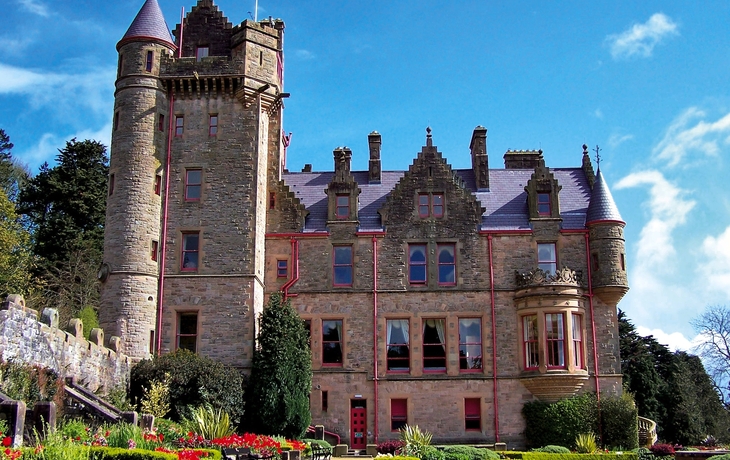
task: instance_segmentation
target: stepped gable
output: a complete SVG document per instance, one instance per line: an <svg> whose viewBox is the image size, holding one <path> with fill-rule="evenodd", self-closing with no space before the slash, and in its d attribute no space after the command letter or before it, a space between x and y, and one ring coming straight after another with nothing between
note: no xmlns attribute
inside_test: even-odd
<svg viewBox="0 0 730 460"><path fill-rule="evenodd" d="M197 3L185 17L182 33L182 57L195 57L198 46L204 46L209 48L209 56L231 56L231 39L234 33L234 28L229 20L212 0L198 0ZM173 33L179 42L181 27L178 23Z"/></svg>
<svg viewBox="0 0 730 460"><path fill-rule="evenodd" d="M116 46L118 50L124 43L135 40L147 40L158 41L167 46L176 47L157 0L147 0L140 10L123 37Z"/></svg>
<svg viewBox="0 0 730 460"><path fill-rule="evenodd" d="M599 222L616 222L625 223L621 216L610 191L603 177L599 167L596 177L586 216L586 225Z"/></svg>

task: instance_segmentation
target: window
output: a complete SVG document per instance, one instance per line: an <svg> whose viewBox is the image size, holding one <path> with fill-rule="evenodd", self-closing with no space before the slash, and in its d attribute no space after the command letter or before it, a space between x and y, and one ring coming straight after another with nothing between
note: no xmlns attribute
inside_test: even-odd
<svg viewBox="0 0 730 460"><path fill-rule="evenodd" d="M523 334L524 366L526 370L539 368L538 336L537 315L530 315L522 317Z"/></svg>
<svg viewBox="0 0 730 460"><path fill-rule="evenodd" d="M483 365L482 360L481 325L481 318L459 318L459 348L460 370L464 371L473 370L481 370Z"/></svg>
<svg viewBox="0 0 730 460"><path fill-rule="evenodd" d="M564 332L564 318L562 313L555 314L545 314L547 360L547 366L552 368L559 367L565 367Z"/></svg>
<svg viewBox="0 0 730 460"><path fill-rule="evenodd" d="M342 343L342 330L343 320L322 320L322 345L323 349L322 356L322 361L324 365L337 365L341 366L343 362Z"/></svg>
<svg viewBox="0 0 730 460"><path fill-rule="evenodd" d="M151 244L151 260L156 262L157 260L158 262L158 252L159 254L158 247L159 246L158 241L153 240Z"/></svg>
<svg viewBox="0 0 730 460"><path fill-rule="evenodd" d="M537 208L539 216L551 216L551 211L550 194L548 193L537 193Z"/></svg>
<svg viewBox="0 0 730 460"><path fill-rule="evenodd" d="M304 325L307 335L307 343L311 350L311 320L309 319L305 319L304 321Z"/></svg>
<svg viewBox="0 0 730 460"><path fill-rule="evenodd" d="M538 243L538 268L551 275L555 274L557 268L556 249L555 243Z"/></svg>
<svg viewBox="0 0 730 460"><path fill-rule="evenodd" d="M120 114L120 112L118 111L114 113L113 127L113 131L117 131L119 126Z"/></svg>
<svg viewBox="0 0 730 460"><path fill-rule="evenodd" d="M156 195L160 195L161 193L161 176L156 174L154 188L154 192Z"/></svg>
<svg viewBox="0 0 730 460"><path fill-rule="evenodd" d="M270 192L269 197L269 209L275 209L276 203L276 192Z"/></svg>
<svg viewBox="0 0 730 460"><path fill-rule="evenodd" d="M427 280L427 248L425 244L409 244L409 283L413 285L426 284Z"/></svg>
<svg viewBox="0 0 730 460"><path fill-rule="evenodd" d="M150 50L151 51L147 51L146 62L145 69L147 72L151 72L152 70L154 52Z"/></svg>
<svg viewBox="0 0 730 460"><path fill-rule="evenodd" d="M350 195L336 195L336 207L335 214L337 219L345 219L349 218L350 210Z"/></svg>
<svg viewBox="0 0 730 460"><path fill-rule="evenodd" d="M465 398L464 402L465 426L465 431L481 431L481 409L480 398Z"/></svg>
<svg viewBox="0 0 730 460"><path fill-rule="evenodd" d="M279 259L281 260L277 260L277 277L280 278L286 278L288 275L288 260L284 259Z"/></svg>
<svg viewBox="0 0 730 460"><path fill-rule="evenodd" d="M322 412L327 412L328 410L328 392L326 391L322 391Z"/></svg>
<svg viewBox="0 0 730 460"><path fill-rule="evenodd" d="M398 431L407 425L407 399L391 399L391 431Z"/></svg>
<svg viewBox="0 0 730 460"><path fill-rule="evenodd" d="M201 197L202 179L202 170L198 169L190 169L186 171L185 196L185 201L199 201Z"/></svg>
<svg viewBox="0 0 730 460"><path fill-rule="evenodd" d="M592 254L591 255L591 270L595 272L598 271L600 266L599 261L599 257L598 253L594 253Z"/></svg>
<svg viewBox="0 0 730 460"><path fill-rule="evenodd" d="M182 236L182 246L181 271L197 271L199 260L199 233L184 233Z"/></svg>
<svg viewBox="0 0 730 460"><path fill-rule="evenodd" d="M114 174L110 174L109 179L108 191L108 195L111 196L112 195L114 191L115 181L115 176Z"/></svg>
<svg viewBox="0 0 730 460"><path fill-rule="evenodd" d="M196 49L196 60L199 61L204 57L208 57L209 53L209 47L207 46L198 46Z"/></svg>
<svg viewBox="0 0 730 460"><path fill-rule="evenodd" d="M121 52L119 55L118 62L118 67L117 78L119 78L123 72L124 56Z"/></svg>
<svg viewBox="0 0 730 460"><path fill-rule="evenodd" d="M195 312L178 313L178 324L176 341L177 343L177 349L186 349L196 353L197 337L197 332L198 314Z"/></svg>
<svg viewBox="0 0 730 460"><path fill-rule="evenodd" d="M418 207L419 217L424 218L431 217L435 217L439 218L444 216L444 195L441 193L427 194L429 193L423 193L418 195Z"/></svg>
<svg viewBox="0 0 730 460"><path fill-rule="evenodd" d="M334 246L333 271L333 284L336 286L352 286L353 280L353 269L352 246Z"/></svg>
<svg viewBox="0 0 730 460"><path fill-rule="evenodd" d="M625 254L621 253L623 254L620 254L620 262L621 270L624 271L625 271Z"/></svg>
<svg viewBox="0 0 730 460"><path fill-rule="evenodd" d="M446 372L446 353L444 325L444 319L428 319L423 321L423 371Z"/></svg>
<svg viewBox="0 0 730 460"><path fill-rule="evenodd" d="M161 113L160 113L158 117L158 131L163 132L164 132L165 128L165 115Z"/></svg>
<svg viewBox="0 0 730 460"><path fill-rule="evenodd" d="M405 319L396 319L392 320L386 320L387 346L387 370L394 372L407 372L410 368L409 341L409 320Z"/></svg>
<svg viewBox="0 0 730 460"><path fill-rule="evenodd" d="M155 352L155 332L154 330L150 330L150 334L149 351L150 354L154 354Z"/></svg>
<svg viewBox="0 0 730 460"><path fill-rule="evenodd" d="M175 117L175 136L180 138L183 134L184 128L184 117L185 116L179 115Z"/></svg>
<svg viewBox="0 0 730 460"><path fill-rule="evenodd" d="M581 315L574 313L571 314L572 323L573 356L573 364L576 369L580 369L584 368L582 334L582 320Z"/></svg>
<svg viewBox="0 0 730 460"><path fill-rule="evenodd" d="M209 118L209 136L216 136L218 131L218 118L217 114L211 114Z"/></svg>
<svg viewBox="0 0 730 460"><path fill-rule="evenodd" d="M456 267L455 254L455 244L437 244L438 262L438 281L439 285L455 285L456 283L455 271Z"/></svg>

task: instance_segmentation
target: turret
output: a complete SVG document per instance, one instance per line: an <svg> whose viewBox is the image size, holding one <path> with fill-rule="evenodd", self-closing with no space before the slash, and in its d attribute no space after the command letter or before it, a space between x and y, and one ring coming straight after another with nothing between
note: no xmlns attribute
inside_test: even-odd
<svg viewBox="0 0 730 460"><path fill-rule="evenodd" d="M124 36L116 46L119 54L113 119L103 265L99 275L102 284L99 316L100 324L109 334L120 336L124 353L136 359L145 358L154 350L157 304L162 197L164 193L163 167L165 159L169 121L169 104L163 82L159 79L161 58L171 55L176 48L159 6L156 0L146 0Z"/></svg>
<svg viewBox="0 0 730 460"><path fill-rule="evenodd" d="M609 305L615 306L628 290L628 281L625 257L625 242L623 232L625 225L611 194L599 168L596 176L586 217L586 225L589 229L590 247L590 267L591 279L594 293Z"/></svg>

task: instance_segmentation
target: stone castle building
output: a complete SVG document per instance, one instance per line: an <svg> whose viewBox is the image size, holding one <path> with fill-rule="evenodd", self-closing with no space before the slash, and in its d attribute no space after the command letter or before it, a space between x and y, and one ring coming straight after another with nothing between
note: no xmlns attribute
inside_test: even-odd
<svg viewBox="0 0 730 460"><path fill-rule="evenodd" d="M313 357L312 420L339 434L351 448L398 437L397 429L407 423L431 431L438 441L523 443L522 404L536 398L549 401L591 390L610 395L621 391L617 304L628 289L622 220L600 171L595 174L585 145L577 167L549 168L541 151L506 151L503 167L489 169L486 128L477 125L470 141L472 168L455 170L445 161L428 129L425 144L406 171L381 170L381 135L369 133L369 170L351 171L352 151L346 147L333 150L334 170L292 172L285 168L286 139L282 127L284 23L279 20L245 21L234 27L210 0L199 0L171 36L156 0L147 0L120 42L111 152L100 321L108 334L123 337L124 352L138 359L184 347L245 370L251 365L257 318L270 293L283 290L308 326Z"/></svg>

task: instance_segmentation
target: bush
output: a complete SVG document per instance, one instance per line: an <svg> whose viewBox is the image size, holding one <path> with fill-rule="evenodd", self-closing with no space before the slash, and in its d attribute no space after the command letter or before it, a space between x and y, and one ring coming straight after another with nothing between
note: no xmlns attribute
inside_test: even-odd
<svg viewBox="0 0 730 460"><path fill-rule="evenodd" d="M180 349L175 352L139 362L131 371L130 382L130 399L138 404L143 398L145 388L150 388L153 381L164 381L167 373L170 377L168 381L170 408L169 418L174 421L181 421L192 413L193 408L208 404L214 408L219 408L228 413L234 425L238 424L242 417L244 379L241 373L233 367L226 366L211 359L197 355L187 350Z"/></svg>
<svg viewBox="0 0 730 460"><path fill-rule="evenodd" d="M424 455L434 455L437 457L433 458L429 457L430 460L443 460L443 453L436 454L429 449L427 449L430 445L432 439L432 435L429 431L422 430L416 425L406 425L400 429L400 439L404 444L400 451L404 455L417 457L425 460Z"/></svg>
<svg viewBox="0 0 730 460"><path fill-rule="evenodd" d="M59 408L63 408L63 382L53 370L34 365L10 361L8 362L0 362L0 390L12 399L25 402L27 407L33 407L36 402L43 401L54 401Z"/></svg>
<svg viewBox="0 0 730 460"><path fill-rule="evenodd" d="M630 393L625 392L619 397L610 397L602 398L600 404L601 412L602 442L604 446L622 446L623 449L630 450L638 448L638 410L633 398Z"/></svg>
<svg viewBox="0 0 730 460"><path fill-rule="evenodd" d="M575 442L576 446L577 453L584 454L592 454L596 452L598 448L595 435L592 433L584 433L578 435Z"/></svg>
<svg viewBox="0 0 730 460"><path fill-rule="evenodd" d="M78 311L77 316L82 321L83 327L83 333L84 337L88 340L89 339L91 330L95 328L99 328L99 322L97 313L92 306L87 306Z"/></svg>
<svg viewBox="0 0 730 460"><path fill-rule="evenodd" d="M675 452L674 447L670 444L664 444L659 443L652 445L649 449L655 457L666 456L673 456Z"/></svg>
<svg viewBox="0 0 730 460"><path fill-rule="evenodd" d="M405 445L403 441L397 440L388 440L390 441L385 441L378 444L376 449L379 454L385 454L396 455L394 454Z"/></svg>
<svg viewBox="0 0 730 460"><path fill-rule="evenodd" d="M184 425L187 429L199 435L208 440L223 438L233 434L234 430L231 425L229 415L219 408L215 409L209 406L201 406L193 410L192 417L185 420Z"/></svg>
<svg viewBox="0 0 730 460"><path fill-rule="evenodd" d="M318 445L318 446L331 449L333 446L327 441L326 440L308 439L307 441L312 445Z"/></svg>
<svg viewBox="0 0 730 460"><path fill-rule="evenodd" d="M440 450L433 446L427 445L423 445L418 448L419 454L417 455L409 454L410 456L414 456L423 460L445 460L446 456L444 452ZM468 460L468 458L456 458L455 460Z"/></svg>
<svg viewBox="0 0 730 460"><path fill-rule="evenodd" d="M567 448L562 446L552 445L549 445L538 448L531 450L535 452L552 453L557 454L570 453L570 449Z"/></svg>
<svg viewBox="0 0 730 460"><path fill-rule="evenodd" d="M721 454L723 455L718 455L710 457L709 458L708 460L730 460L730 454Z"/></svg>
<svg viewBox="0 0 730 460"><path fill-rule="evenodd" d="M532 401L525 404L521 410L526 422L525 434L528 447L537 447L549 445L556 445L573 446L578 435L587 431L592 431L597 422L596 415L596 401L594 395L586 394L551 403L539 401Z"/></svg>
<svg viewBox="0 0 730 460"><path fill-rule="evenodd" d="M501 457L497 453L488 449L478 448L462 445L444 446L443 451L445 455L445 460L458 460L465 456L466 460L497 460Z"/></svg>

